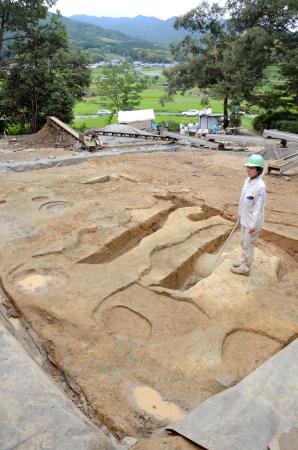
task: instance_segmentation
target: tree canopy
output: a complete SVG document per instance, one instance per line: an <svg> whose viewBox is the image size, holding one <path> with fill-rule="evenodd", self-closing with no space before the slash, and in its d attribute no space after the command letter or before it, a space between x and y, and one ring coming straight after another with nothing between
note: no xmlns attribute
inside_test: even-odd
<svg viewBox="0 0 298 450"><path fill-rule="evenodd" d="M191 34L172 50L182 61L177 67L165 73L168 81L168 90L170 95L179 90L184 91L189 88L196 86L202 89L210 89L213 96L224 99L224 126L228 126L228 102L235 104L248 97L256 83L261 79L263 70L267 63L264 51L269 42L268 33L264 30L258 30L254 28L242 33L238 33L233 29L229 27L229 23L225 19L226 9L216 4L210 5L206 2L202 2L199 6L176 20L176 26L186 28Z"/></svg>
<svg viewBox="0 0 298 450"><path fill-rule="evenodd" d="M57 0L2 0L0 3L0 64L2 64L3 58L3 45L5 41L10 41L23 36L23 33L27 31L28 27L36 23L41 19L43 19L47 16L48 8L54 5Z"/></svg>
<svg viewBox="0 0 298 450"><path fill-rule="evenodd" d="M270 3L266 0L227 0L225 5L221 6L216 3L211 5L205 1L181 17L177 18L175 26L179 28L183 28L189 32L188 36L177 45L172 47L172 52L181 62L178 66L165 72L168 85L168 92L170 96L177 91L183 91L196 86L206 93L208 90L213 96L224 99L224 127L228 125L228 105L240 104L243 100L259 102L263 107L266 103L266 92L260 90L260 86L266 82L264 71L269 64L277 64L280 68L280 74L285 80L279 84L275 84L268 95L274 94L274 98L270 105L289 105L294 98L296 88L296 102L298 98L297 91L297 49L297 28L298 6L297 1L274 0ZM284 96L284 101L276 101Z"/></svg>
<svg viewBox="0 0 298 450"><path fill-rule="evenodd" d="M98 82L99 87L98 92L103 104L107 107L111 109L114 113L120 110L130 110L135 108L140 104L140 93L148 87L148 81L147 77L142 76L136 72L135 67L127 61L118 66L111 66L104 68Z"/></svg>
<svg viewBox="0 0 298 450"><path fill-rule="evenodd" d="M292 0L288 1L282 0L273 0L269 2L266 0L227 0L227 6L231 15L231 23L239 32L244 31L254 27L258 29L266 30L270 35L271 39L271 48L274 49L274 63L278 65L280 69L280 73L284 78L284 82L279 88L275 90L275 95L278 96L278 89L280 89L280 99L284 96L286 87L288 97L292 97L292 102L298 107L298 40L298 4L297 0Z"/></svg>
<svg viewBox="0 0 298 450"><path fill-rule="evenodd" d="M296 0L270 0L227 0L226 6L229 11L233 24L238 31L242 31L252 27L261 27L272 33L284 34L285 33L292 33L297 30L298 20L298 5Z"/></svg>
<svg viewBox="0 0 298 450"><path fill-rule="evenodd" d="M85 87L89 85L90 75L85 57L78 52L73 52L69 47L66 31L58 16L52 16L49 21L33 25L27 29L25 38L14 41L13 50L15 55L13 65L5 70L5 75L0 94L1 109L11 120L24 125L30 124L32 133L36 131L43 125L48 115L54 115L67 122L71 121L74 103L83 96Z"/></svg>

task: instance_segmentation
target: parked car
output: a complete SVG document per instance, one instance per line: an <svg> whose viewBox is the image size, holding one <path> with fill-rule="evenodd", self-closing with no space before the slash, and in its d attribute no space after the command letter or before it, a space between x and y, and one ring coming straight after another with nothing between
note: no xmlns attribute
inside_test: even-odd
<svg viewBox="0 0 298 450"><path fill-rule="evenodd" d="M189 110L185 112L180 113L184 116L191 117L193 117L198 116L200 112L199 110L193 109L191 110Z"/></svg>
<svg viewBox="0 0 298 450"><path fill-rule="evenodd" d="M112 112L108 110L104 109L97 111L97 113L96 114L100 116L107 116L112 114Z"/></svg>

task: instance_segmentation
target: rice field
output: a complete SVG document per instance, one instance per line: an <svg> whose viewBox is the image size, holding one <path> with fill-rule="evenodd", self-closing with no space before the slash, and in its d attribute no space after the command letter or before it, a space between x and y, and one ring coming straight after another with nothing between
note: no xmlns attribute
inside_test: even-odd
<svg viewBox="0 0 298 450"><path fill-rule="evenodd" d="M180 113L191 109L204 109L205 107L196 89L186 92L185 95L179 94L175 95L171 101L161 105L160 99L165 95L165 90L163 87L163 79L160 71L160 77L156 84L155 88L152 86L141 94L141 101L138 109L154 109L157 123L171 121L187 124L193 122L194 118L181 116ZM92 74L92 79L90 89L90 95L86 97L75 105L74 112L74 116L87 115L95 115L98 110L108 108L96 94L96 85L101 73L101 69L95 69ZM73 121L72 126L80 131L86 128L100 127L109 124L109 118L105 116L97 116L99 117L77 118ZM222 101L215 99L210 99L210 103L208 107L212 108L214 113L223 113L223 105ZM249 129L252 129L251 119L247 117L242 117L242 125ZM111 123L117 123L116 117L113 117ZM148 71L151 69L145 69L144 72Z"/></svg>

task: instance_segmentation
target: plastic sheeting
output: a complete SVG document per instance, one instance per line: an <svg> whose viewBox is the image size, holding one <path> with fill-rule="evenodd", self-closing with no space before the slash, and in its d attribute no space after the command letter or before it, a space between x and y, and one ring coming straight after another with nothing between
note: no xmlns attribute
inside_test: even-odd
<svg viewBox="0 0 298 450"><path fill-rule="evenodd" d="M0 416L0 450L7 450L13 449L26 450L114 450L122 448L115 445L86 418L81 413L50 379L30 356L16 337L9 329L0 313L0 397L1 401Z"/></svg>
<svg viewBox="0 0 298 450"><path fill-rule="evenodd" d="M286 439L287 433L293 433L298 423L298 338L294 342L274 356L244 379L238 385L210 398L192 412L183 420L173 424L168 428L209 450L298 450L298 441L294 447L285 447L283 443Z"/></svg>
<svg viewBox="0 0 298 450"><path fill-rule="evenodd" d="M82 153L77 156L64 156L53 159L44 159L36 161L27 161L12 163L0 163L0 172L24 172L65 166L83 163L90 159L94 159L124 154L141 153L169 152L184 151L190 150L188 148L172 146L171 147L159 145L157 145L150 147L139 147L135 149L123 150L115 148L113 150L90 153L86 152Z"/></svg>

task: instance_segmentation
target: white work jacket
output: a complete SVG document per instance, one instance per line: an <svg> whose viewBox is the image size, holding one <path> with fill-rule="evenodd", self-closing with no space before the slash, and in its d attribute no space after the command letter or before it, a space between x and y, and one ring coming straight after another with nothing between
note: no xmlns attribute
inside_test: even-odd
<svg viewBox="0 0 298 450"><path fill-rule="evenodd" d="M255 229L257 230L261 228L264 223L264 211L266 195L266 185L260 176L252 179L248 178L245 180L243 188L241 194L239 206L239 212L240 222L242 226L249 228Z"/></svg>

